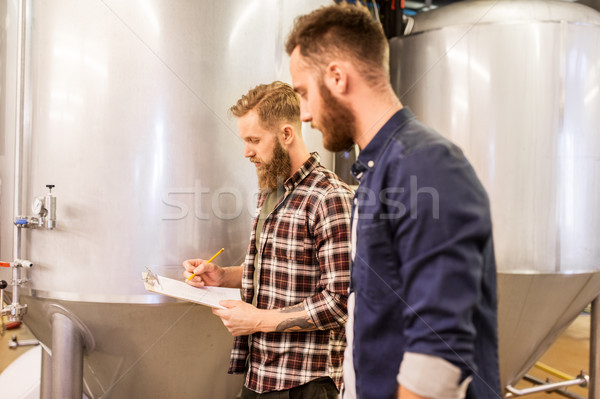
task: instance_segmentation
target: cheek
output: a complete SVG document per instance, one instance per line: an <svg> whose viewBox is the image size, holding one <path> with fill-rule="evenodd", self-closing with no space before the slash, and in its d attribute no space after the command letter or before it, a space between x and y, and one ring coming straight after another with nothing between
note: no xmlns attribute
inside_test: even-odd
<svg viewBox="0 0 600 399"><path fill-rule="evenodd" d="M267 163L271 161L272 155L272 151L270 151L266 148L262 146L257 150L257 155L263 162Z"/></svg>

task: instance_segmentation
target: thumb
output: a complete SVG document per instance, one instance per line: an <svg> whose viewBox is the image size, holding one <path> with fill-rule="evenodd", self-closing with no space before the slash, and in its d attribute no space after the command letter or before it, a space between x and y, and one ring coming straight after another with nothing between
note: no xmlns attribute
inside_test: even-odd
<svg viewBox="0 0 600 399"><path fill-rule="evenodd" d="M228 309L233 308L240 305L239 304L243 301L233 300L223 300L219 301L219 305L220 305Z"/></svg>

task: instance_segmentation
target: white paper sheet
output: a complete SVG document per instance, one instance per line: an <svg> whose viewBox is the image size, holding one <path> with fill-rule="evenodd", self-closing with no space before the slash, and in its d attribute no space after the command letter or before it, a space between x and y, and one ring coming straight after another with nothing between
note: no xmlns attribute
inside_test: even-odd
<svg viewBox="0 0 600 399"><path fill-rule="evenodd" d="M240 290L236 288L210 287L203 287L199 288L191 286L182 281L171 279L160 275L156 275L159 285L147 278L147 274L145 271L142 275L146 290L187 301L193 302L216 308L225 309L218 302L222 300L241 300Z"/></svg>

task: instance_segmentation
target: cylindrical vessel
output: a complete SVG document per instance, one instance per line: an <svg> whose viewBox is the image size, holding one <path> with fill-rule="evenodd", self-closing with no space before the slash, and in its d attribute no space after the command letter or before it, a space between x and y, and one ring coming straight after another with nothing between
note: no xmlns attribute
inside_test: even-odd
<svg viewBox="0 0 600 399"><path fill-rule="evenodd" d="M228 107L254 85L278 79L288 80L288 64L282 44L295 16L318 5L317 1L294 5L275 2L236 2L186 1L175 4L166 1L110 2L62 0L58 2L33 2L26 13L29 26L25 53L27 57L24 146L20 213L28 215L33 198L47 193L46 185L53 184L57 203L55 231L25 230L23 256L34 261L30 287L36 297L105 302L153 302L158 298L147 295L139 279L146 265L161 274L180 273L181 259L210 255L221 247L227 248L218 261L224 264L240 264L244 257L255 204L256 183L255 172L243 155L243 144L237 133L235 120L227 115ZM12 224L9 204L14 170L8 145L1 180L10 184L3 192L2 257L11 255ZM7 138L16 128L4 132Z"/></svg>
<svg viewBox="0 0 600 399"><path fill-rule="evenodd" d="M232 337L208 308L179 302L146 291L140 277L146 267L159 274L182 279L182 260L210 256L224 246L218 265L238 265L243 263L255 210L256 170L243 156L243 143L227 110L253 86L275 80L289 81L288 58L282 45L295 17L326 3L322 0L295 2L263 1L154 0L124 1L69 0L45 1L12 0L0 4L0 258L6 262L16 258L15 216L32 216L31 200L48 195L47 185L54 185L56 221L40 228L22 230L21 258L32 261L35 266L22 274L29 279L19 297L30 306L25 321L45 346L52 347L51 323L43 308L52 303L72 311L89 329L97 343L94 352L84 354L83 389L87 396L109 398L152 397L234 397L242 381L226 374ZM310 150L320 151L324 165L331 168L332 154L324 152L318 133L304 132ZM19 31L19 10L25 4L24 29ZM0 277L10 281L9 270L0 270Z"/></svg>
<svg viewBox="0 0 600 399"><path fill-rule="evenodd" d="M402 102L411 108L419 118L459 145L465 152L490 195L493 219L496 256L499 274L499 311L500 357L503 384L516 382L568 324L599 292L597 273L600 268L600 214L597 210L600 198L600 14L587 6L560 1L513 0L499 1L480 0L459 2L417 16L408 36L391 39L391 80Z"/></svg>

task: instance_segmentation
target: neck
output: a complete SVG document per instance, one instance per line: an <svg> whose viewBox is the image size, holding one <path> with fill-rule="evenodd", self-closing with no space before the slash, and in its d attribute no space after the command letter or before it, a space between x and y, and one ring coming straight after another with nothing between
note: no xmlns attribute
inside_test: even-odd
<svg viewBox="0 0 600 399"><path fill-rule="evenodd" d="M361 150L365 148L387 121L398 111L404 107L389 86L383 93L376 93L372 91L368 93L360 94L354 103L356 106L354 110L357 120L357 131L353 141L359 146Z"/></svg>
<svg viewBox="0 0 600 399"><path fill-rule="evenodd" d="M294 148L289 148L290 159L291 163L291 173L290 177L298 171L302 166L310 157L311 155L303 141L296 141Z"/></svg>

